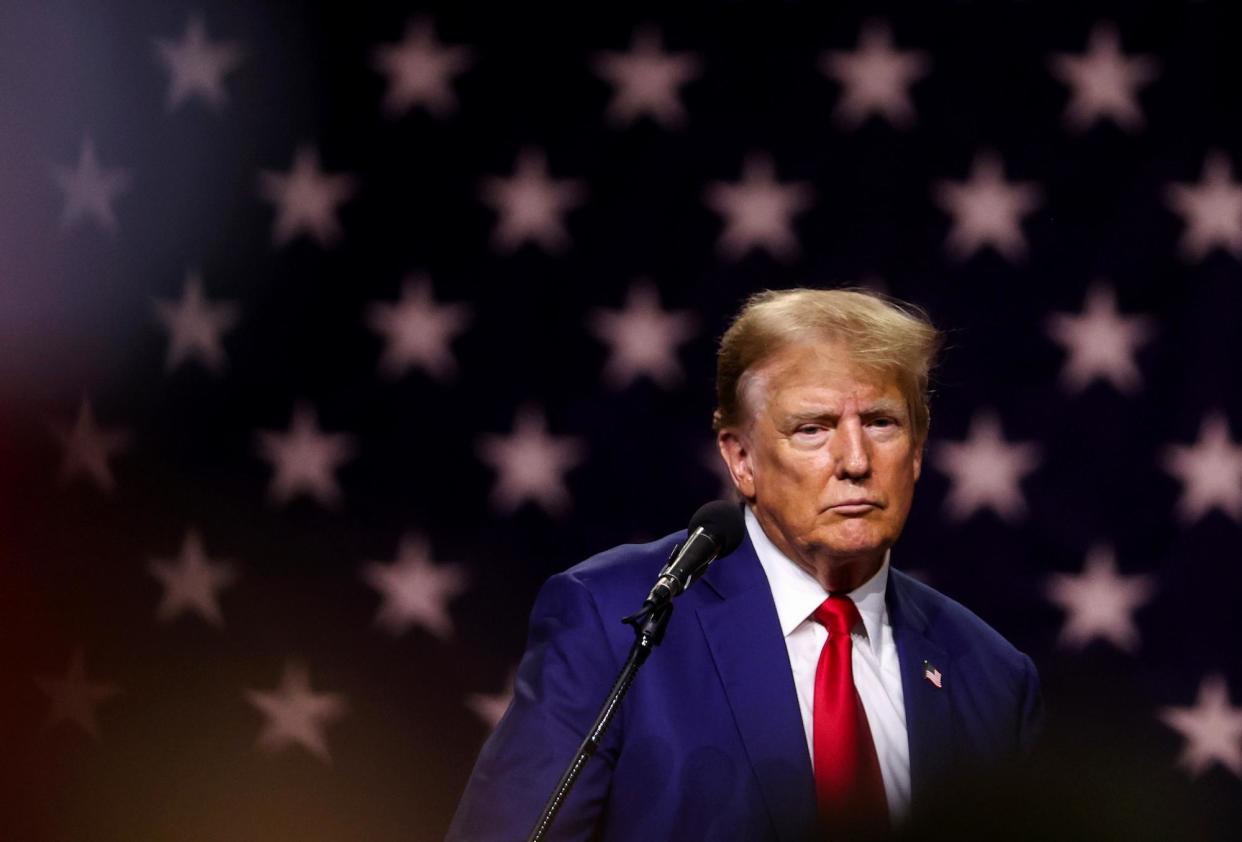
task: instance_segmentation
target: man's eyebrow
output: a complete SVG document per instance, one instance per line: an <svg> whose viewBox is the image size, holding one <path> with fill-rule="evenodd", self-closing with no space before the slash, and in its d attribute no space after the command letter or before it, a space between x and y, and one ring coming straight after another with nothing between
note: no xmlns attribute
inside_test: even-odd
<svg viewBox="0 0 1242 842"><path fill-rule="evenodd" d="M886 398L881 398L865 406L860 412L861 415L873 415L883 413L903 415L906 411L906 406L904 401Z"/></svg>
<svg viewBox="0 0 1242 842"><path fill-rule="evenodd" d="M859 414L863 416L873 416L883 414L891 414L905 417L907 409L906 404L901 400L886 398L880 398L863 406ZM839 419L840 413L837 408L822 407L788 412L784 417L787 423L800 423L825 419Z"/></svg>
<svg viewBox="0 0 1242 842"><path fill-rule="evenodd" d="M839 413L835 410L821 409L790 412L783 417L786 424L799 424L824 420L833 420L839 417Z"/></svg>

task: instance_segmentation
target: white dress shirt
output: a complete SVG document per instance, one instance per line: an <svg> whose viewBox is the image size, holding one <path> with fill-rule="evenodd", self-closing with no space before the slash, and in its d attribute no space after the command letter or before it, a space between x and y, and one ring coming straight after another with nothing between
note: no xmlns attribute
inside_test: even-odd
<svg viewBox="0 0 1242 842"><path fill-rule="evenodd" d="M859 610L865 631L856 628L852 634L852 672L874 741L891 817L898 819L906 813L910 799L909 745L898 656L886 607L885 595L890 563L887 555L877 574L847 595ZM767 578L785 640L810 756L813 764L813 710L815 677L820 653L828 637L828 630L811 618L814 611L829 595L815 578L784 555L766 535L749 506L744 513L748 533Z"/></svg>

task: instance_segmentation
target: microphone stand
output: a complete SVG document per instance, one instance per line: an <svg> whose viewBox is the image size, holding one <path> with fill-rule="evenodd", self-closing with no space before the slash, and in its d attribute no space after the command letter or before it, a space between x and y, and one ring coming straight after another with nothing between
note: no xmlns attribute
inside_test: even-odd
<svg viewBox="0 0 1242 842"><path fill-rule="evenodd" d="M528 837L528 842L543 842L552 823L586 764L598 748L606 731L618 710L638 671L653 650L663 639L673 606L670 598L657 603L645 603L640 611L622 620L634 628L636 639L622 668L591 729L563 774L555 790L547 802L534 828ZM675 555L680 546L672 551Z"/></svg>

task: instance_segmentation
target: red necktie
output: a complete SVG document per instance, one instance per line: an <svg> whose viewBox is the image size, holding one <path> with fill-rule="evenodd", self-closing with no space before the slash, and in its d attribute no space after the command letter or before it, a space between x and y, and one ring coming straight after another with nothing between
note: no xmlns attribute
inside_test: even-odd
<svg viewBox="0 0 1242 842"><path fill-rule="evenodd" d="M829 636L821 652L816 671L813 714L814 775L822 827L836 836L847 836L857 833L872 833L886 828L888 815L886 798L877 755L864 709L853 680L851 631L861 618L853 601L844 595L834 595L825 600L814 612L813 619L828 629Z"/></svg>

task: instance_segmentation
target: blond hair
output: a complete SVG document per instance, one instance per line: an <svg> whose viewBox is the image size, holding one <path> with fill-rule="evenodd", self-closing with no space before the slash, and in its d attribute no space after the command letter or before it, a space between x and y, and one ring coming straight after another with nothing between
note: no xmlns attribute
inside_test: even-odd
<svg viewBox="0 0 1242 842"><path fill-rule="evenodd" d="M915 442L924 443L930 422L928 376L943 337L920 308L867 290L847 289L821 290L803 288L760 292L749 298L724 334L717 353L716 387L718 406L712 419L715 431L741 424L746 410L741 390L744 374L782 348L801 342L821 340L838 341L846 347L853 363L867 370L894 377L909 409Z"/></svg>

